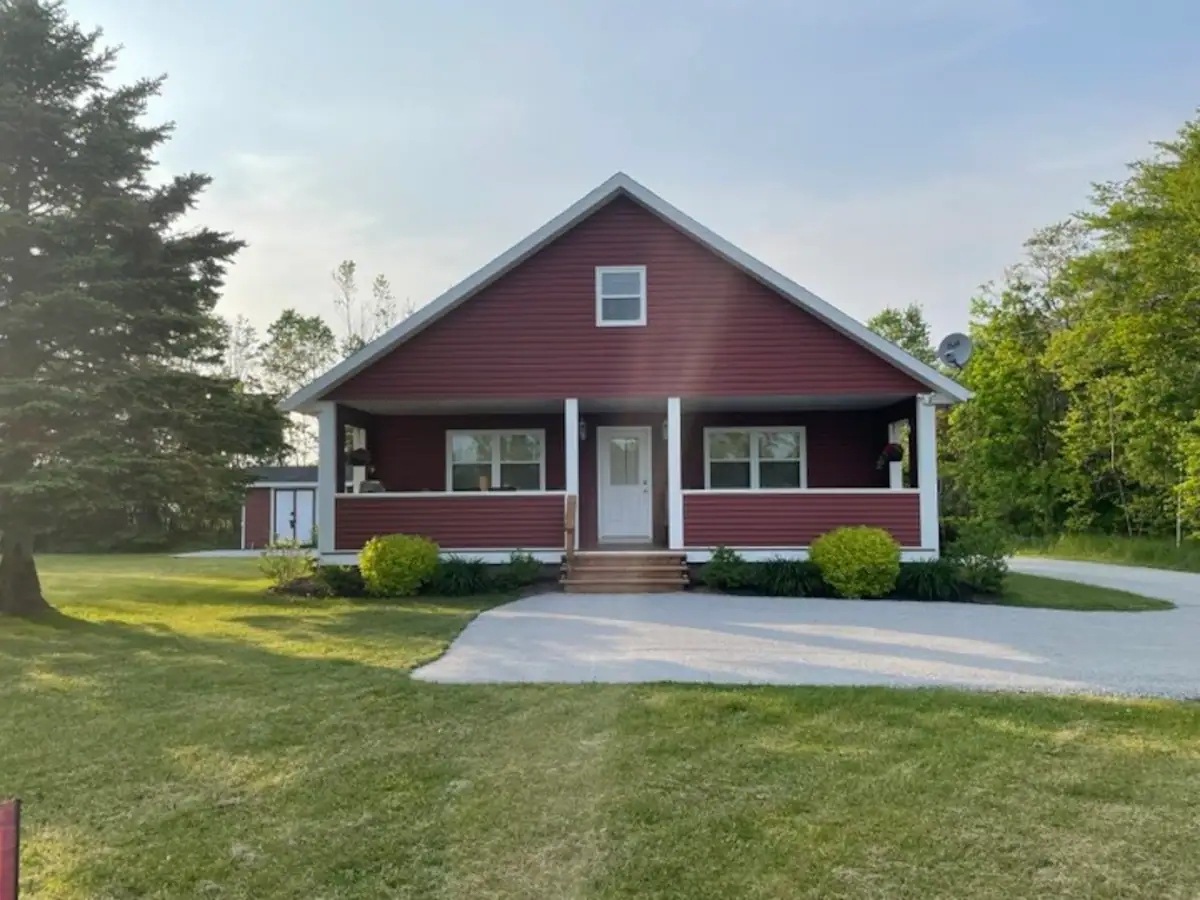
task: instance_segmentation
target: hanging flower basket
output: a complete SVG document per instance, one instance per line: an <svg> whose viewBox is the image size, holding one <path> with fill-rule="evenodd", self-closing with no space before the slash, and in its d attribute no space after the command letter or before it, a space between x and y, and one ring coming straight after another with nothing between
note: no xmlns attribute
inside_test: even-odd
<svg viewBox="0 0 1200 900"><path fill-rule="evenodd" d="M903 449L901 445L894 443L888 443L884 447L877 462L877 469L883 469L889 464L895 462L901 462L903 459Z"/></svg>
<svg viewBox="0 0 1200 900"><path fill-rule="evenodd" d="M349 464L355 467L363 467L371 465L371 459L368 450L364 448L358 448L350 451L348 458Z"/></svg>

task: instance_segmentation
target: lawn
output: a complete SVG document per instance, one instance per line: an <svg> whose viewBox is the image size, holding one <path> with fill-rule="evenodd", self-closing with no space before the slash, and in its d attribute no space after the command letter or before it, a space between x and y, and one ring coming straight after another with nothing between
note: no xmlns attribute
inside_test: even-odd
<svg viewBox="0 0 1200 900"><path fill-rule="evenodd" d="M988 598L988 602L1003 605L1089 611L1125 611L1134 612L1173 609L1175 604L1165 600L1151 598L1119 590L1011 572L1007 577L1004 592L1000 597Z"/></svg>
<svg viewBox="0 0 1200 900"><path fill-rule="evenodd" d="M444 686L411 681L407 669L435 655L484 603L420 601L396 606L266 599L250 563L152 558L55 558L42 561L46 588L65 616L52 626L0 620L0 794L19 793L26 801L23 887L30 898L832 898L1191 897L1200 892L1200 706L1188 703L994 695L930 690L669 686Z"/></svg>
<svg viewBox="0 0 1200 900"><path fill-rule="evenodd" d="M1065 535L1053 540L1036 543L1021 548L1020 554L1138 566L1143 566L1193 572L1200 572L1200 541L1189 539L1183 541L1181 547L1176 547L1173 538L1129 537L1106 535L1074 534Z"/></svg>

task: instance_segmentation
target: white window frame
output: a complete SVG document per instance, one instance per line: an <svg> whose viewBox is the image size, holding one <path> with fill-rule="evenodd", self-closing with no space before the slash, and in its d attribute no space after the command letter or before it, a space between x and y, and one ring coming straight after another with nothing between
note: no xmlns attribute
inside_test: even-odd
<svg viewBox="0 0 1200 900"><path fill-rule="evenodd" d="M601 266L595 268L595 294L596 326L601 327L638 327L647 325L647 267L643 265L637 266ZM635 320L606 320L603 316L603 300L607 298L612 299L628 299L636 296L640 302L640 317ZM603 276L608 274L638 274L640 279L640 292L636 294L606 294L602 293Z"/></svg>
<svg viewBox="0 0 1200 900"><path fill-rule="evenodd" d="M455 491L453 487L453 441L456 436L490 436L493 448L490 481L491 487L488 493L540 493L546 491L546 429L456 429L446 431L445 458L446 492L458 494L473 493L469 491ZM512 491L502 490L496 487L500 482L500 474L502 462L500 455L500 442L502 437L518 436L535 436L539 442L539 487L537 491ZM531 461L509 461L510 464L531 464Z"/></svg>
<svg viewBox="0 0 1200 900"><path fill-rule="evenodd" d="M762 492L808 490L807 461L807 435L805 426L780 426L722 427L705 427L704 432L704 468L705 490L722 491L748 491ZM795 433L799 436L800 454L800 488L761 488L760 483L760 474L759 435L766 433L778 433L781 432ZM711 436L721 434L747 434L749 439L750 488L713 488L711 484Z"/></svg>

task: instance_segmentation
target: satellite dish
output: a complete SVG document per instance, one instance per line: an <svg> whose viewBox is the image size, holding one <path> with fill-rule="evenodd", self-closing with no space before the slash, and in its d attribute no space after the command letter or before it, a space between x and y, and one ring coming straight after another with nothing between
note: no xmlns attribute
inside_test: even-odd
<svg viewBox="0 0 1200 900"><path fill-rule="evenodd" d="M962 333L952 333L943 339L937 350L937 358L946 364L961 370L971 356L973 347L971 339Z"/></svg>

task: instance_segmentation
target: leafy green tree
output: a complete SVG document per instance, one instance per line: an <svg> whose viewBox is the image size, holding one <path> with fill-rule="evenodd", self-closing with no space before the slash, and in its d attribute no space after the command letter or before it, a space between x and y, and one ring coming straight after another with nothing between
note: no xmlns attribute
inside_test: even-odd
<svg viewBox="0 0 1200 900"><path fill-rule="evenodd" d="M1050 348L1050 360L1070 397L1062 434L1064 456L1074 476L1069 488L1073 525L1135 534L1170 531L1181 506L1186 518L1195 522L1200 494L1200 326L1200 121L1187 122L1174 140L1157 144L1154 157L1134 163L1126 180L1097 187L1093 211L1083 216L1092 244L1074 260L1066 275L1073 291L1070 306L1071 327L1058 335Z"/></svg>
<svg viewBox="0 0 1200 900"><path fill-rule="evenodd" d="M156 149L170 136L170 125L141 125L147 102L160 91L161 78L115 88L108 83L117 51L99 46L100 32L85 32L68 19L61 3L44 0L0 0L0 612L31 615L46 608L33 555L34 539L68 520L118 506L131 516L141 509L236 498L246 482L236 463L279 451L282 419L268 398L245 392L235 379L213 375L224 349L222 325L213 312L226 265L242 244L225 234L180 224L210 180L200 174L149 178Z"/></svg>
<svg viewBox="0 0 1200 900"><path fill-rule="evenodd" d="M260 346L261 378L265 389L278 399L285 398L326 371L341 357L338 341L332 329L320 315L305 316L293 309L285 309L267 329L267 340ZM290 451L289 460L302 465L316 459L317 441L314 423L309 416L294 414L287 419L286 436Z"/></svg>
<svg viewBox="0 0 1200 900"><path fill-rule="evenodd" d="M922 306L916 303L912 303L902 309L891 307L887 307L867 321L867 326L881 336L895 344L925 363L932 365L936 363L936 350L931 339L929 325L925 319Z"/></svg>

